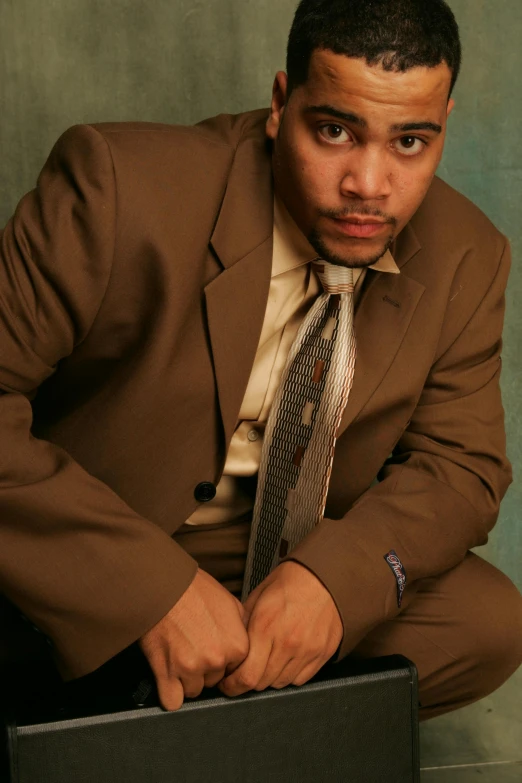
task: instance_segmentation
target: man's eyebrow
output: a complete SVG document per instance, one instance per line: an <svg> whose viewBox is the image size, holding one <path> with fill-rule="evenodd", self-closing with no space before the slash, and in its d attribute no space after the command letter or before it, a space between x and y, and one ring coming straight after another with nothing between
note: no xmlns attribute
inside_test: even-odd
<svg viewBox="0 0 522 783"><path fill-rule="evenodd" d="M401 132L418 131L425 130L432 131L438 134L442 133L442 126L431 122L413 122L411 123L399 124L393 125L390 129L391 132Z"/></svg>
<svg viewBox="0 0 522 783"><path fill-rule="evenodd" d="M309 106L304 109L306 114L325 114L344 121L362 128L368 128L368 124L366 120L359 116L351 112L345 112L327 104L319 105ZM442 126L438 124L427 121L425 122L415 122L400 124L396 124L390 127L390 132L408 132L425 130L434 132L438 134L442 133Z"/></svg>
<svg viewBox="0 0 522 783"><path fill-rule="evenodd" d="M368 126L367 121L355 114L348 112L344 112L333 107L333 106L325 104L326 105L309 106L304 109L306 114L326 114L338 119L340 119L363 128L367 128Z"/></svg>

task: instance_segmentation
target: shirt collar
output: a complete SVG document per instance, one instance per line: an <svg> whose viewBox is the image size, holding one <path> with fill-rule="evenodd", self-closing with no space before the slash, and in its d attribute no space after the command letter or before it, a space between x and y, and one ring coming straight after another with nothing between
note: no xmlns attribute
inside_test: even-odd
<svg viewBox="0 0 522 783"><path fill-rule="evenodd" d="M275 195L274 202L273 260L272 265L272 277L279 275L317 259L317 253L300 230L279 198ZM389 249L376 263L368 268L376 271L397 274L401 273Z"/></svg>

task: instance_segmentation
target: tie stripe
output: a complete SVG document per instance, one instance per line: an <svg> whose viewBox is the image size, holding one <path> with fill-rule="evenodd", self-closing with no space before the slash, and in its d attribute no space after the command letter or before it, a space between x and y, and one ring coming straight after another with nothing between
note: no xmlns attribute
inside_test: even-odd
<svg viewBox="0 0 522 783"><path fill-rule="evenodd" d="M316 360L312 380L315 383L320 383L324 373L325 367L325 360Z"/></svg>
<svg viewBox="0 0 522 783"><path fill-rule="evenodd" d="M322 334L322 338L326 340L331 340L333 336L335 328L336 322L335 318L330 317L327 322Z"/></svg>
<svg viewBox="0 0 522 783"><path fill-rule="evenodd" d="M302 423L307 426L311 426L313 412L315 405L311 402L307 402L304 407L303 412Z"/></svg>

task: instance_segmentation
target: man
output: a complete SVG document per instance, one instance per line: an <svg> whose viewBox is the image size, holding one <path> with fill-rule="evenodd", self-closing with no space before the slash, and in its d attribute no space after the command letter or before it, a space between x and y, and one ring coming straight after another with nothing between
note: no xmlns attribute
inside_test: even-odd
<svg viewBox="0 0 522 783"><path fill-rule="evenodd" d="M462 706L490 693L508 678L522 661L522 599L510 580L469 550L485 543L510 480L499 386L501 337L509 254L507 241L477 208L434 176L441 157L460 60L459 29L443 0L302 0L290 34L287 72L276 75L270 110L215 118L192 128L135 123L73 127L58 140L33 192L24 198L1 236L0 325L0 576L2 593L50 638L60 670L68 678L85 675L138 639L155 673L162 703L169 710L217 683L226 695L304 683L330 658L404 653L419 669L422 720ZM276 530L274 562L261 581L248 581L243 603L238 599L257 545L266 547L273 520L263 497L286 441L270 449L285 403L292 351L301 351L300 326L324 296L330 321L355 304L355 328L332 325L323 342L348 340L348 355L357 354L354 377L340 379L339 419L327 434L336 449L325 479L326 505L305 535L288 545L286 528ZM316 504L313 451L300 447L292 465L312 478L290 490L297 505L309 493ZM337 300L321 294L321 274L352 275ZM326 408L322 400L308 410L306 426Z"/></svg>

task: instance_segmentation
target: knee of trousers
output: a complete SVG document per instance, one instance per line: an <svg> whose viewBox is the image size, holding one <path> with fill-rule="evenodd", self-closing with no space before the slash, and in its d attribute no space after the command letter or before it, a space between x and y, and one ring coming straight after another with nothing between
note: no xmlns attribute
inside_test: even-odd
<svg viewBox="0 0 522 783"><path fill-rule="evenodd" d="M462 666L466 670L476 698L488 695L502 685L522 664L522 596L512 582L501 571L496 571L494 581L490 586L484 585L485 591L470 597L469 610L462 619L460 639L461 643L459 658Z"/></svg>

